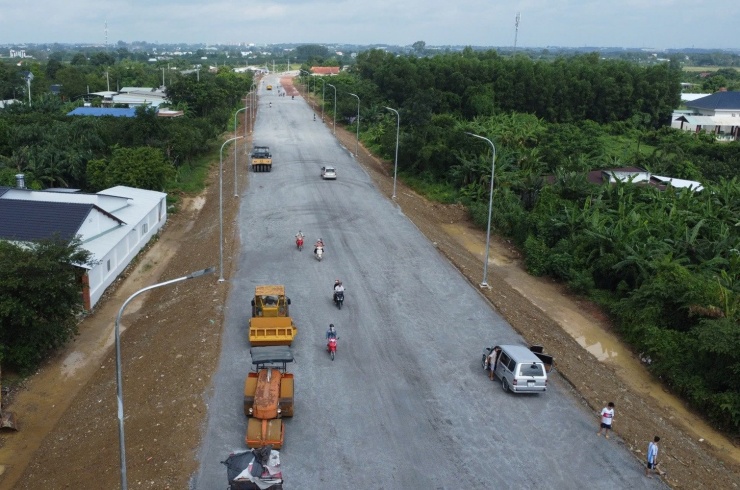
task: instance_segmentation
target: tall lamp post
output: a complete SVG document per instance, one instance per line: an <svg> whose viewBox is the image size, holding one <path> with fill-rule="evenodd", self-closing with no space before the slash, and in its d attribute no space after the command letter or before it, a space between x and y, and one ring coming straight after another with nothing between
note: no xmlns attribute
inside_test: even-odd
<svg viewBox="0 0 740 490"><path fill-rule="evenodd" d="M336 134L335 129L336 131L336 117L337 107L336 103L337 95L336 87L333 85L328 83L325 85L328 85L334 89L334 104L333 111L334 115L333 122L333 134Z"/></svg>
<svg viewBox="0 0 740 490"><path fill-rule="evenodd" d="M386 106L385 108L389 110L394 112L397 116L397 133L395 155L394 175L393 186L393 193L392 198L395 199L396 197L396 183L397 175L398 153L399 140L400 124L400 116L399 112L395 109Z"/></svg>
<svg viewBox="0 0 740 490"><path fill-rule="evenodd" d="M310 74L308 71L301 69L300 72L305 73L308 78L306 85L307 90L310 92L310 80L311 82ZM315 86L315 81L314 84Z"/></svg>
<svg viewBox="0 0 740 490"><path fill-rule="evenodd" d="M325 93L325 89L326 83L322 76L321 78L317 78L322 82L322 98L321 113L321 117L323 123L324 117L324 107Z"/></svg>
<svg viewBox="0 0 740 490"><path fill-rule="evenodd" d="M237 169L237 151L235 148L234 155L234 197L238 197L237 174L238 176ZM238 109L235 113L234 119L235 127L235 138L237 131L237 116L239 112L244 111L248 108L245 102L245 107ZM244 137L246 142L246 128L247 122L245 118L245 133Z"/></svg>
<svg viewBox="0 0 740 490"><path fill-rule="evenodd" d="M357 115L356 122L357 126L356 131L356 150L355 155L356 159L358 157L359 145L359 135L360 113L360 100L359 96L353 93L348 94L356 98L357 98Z"/></svg>
<svg viewBox="0 0 740 490"><path fill-rule="evenodd" d="M238 136L230 139L224 142L220 150L219 184L219 215L220 233L219 246L220 250L219 271L220 276L218 282L224 282L223 265L223 150L226 145L231 142L242 138L242 136Z"/></svg>
<svg viewBox="0 0 740 490"><path fill-rule="evenodd" d="M29 70L26 75L26 80L28 89L28 93L29 107L31 106L31 82L34 78L34 77L33 73Z"/></svg>
<svg viewBox="0 0 740 490"><path fill-rule="evenodd" d="M212 267L194 272L186 276L156 284L141 289L133 294L124 302L119 311L115 323L116 370L117 392L117 414L119 425L119 444L120 458L121 490L127 490L126 454L125 449L124 424L124 416L122 385L121 362L120 333L120 322L125 308L136 296L152 289L199 277L214 272L215 268Z"/></svg>
<svg viewBox="0 0 740 490"><path fill-rule="evenodd" d="M489 258L490 237L492 210L492 204L494 180L494 175L496 155L496 150L492 141L488 138L468 132L465 133L469 135L486 141L492 146L492 164L490 188L489 203L488 215L487 234L485 258L483 273L483 280L480 284L480 288L488 288L489 286L487 282L487 270Z"/></svg>

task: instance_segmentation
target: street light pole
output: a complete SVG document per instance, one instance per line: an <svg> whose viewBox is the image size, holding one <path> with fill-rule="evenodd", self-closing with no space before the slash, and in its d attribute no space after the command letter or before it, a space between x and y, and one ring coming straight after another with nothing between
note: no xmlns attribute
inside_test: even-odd
<svg viewBox="0 0 740 490"><path fill-rule="evenodd" d="M305 84L306 85L306 89L309 93L310 91L310 80L311 82L310 74L308 71L301 69L300 72L305 73L307 78L307 80Z"/></svg>
<svg viewBox="0 0 740 490"><path fill-rule="evenodd" d="M398 154L399 139L400 127L400 116L399 112L395 109L386 106L385 108L389 110L394 112L397 116L397 133L395 155L394 175L393 186L393 193L392 198L396 200L396 182L397 176Z"/></svg>
<svg viewBox="0 0 740 490"><path fill-rule="evenodd" d="M359 152L359 135L360 113L360 100L359 96L353 93L348 94L356 98L357 98L358 105L357 108L357 115L356 122L357 126L356 131L356 149L355 156L357 159Z"/></svg>
<svg viewBox="0 0 740 490"><path fill-rule="evenodd" d="M336 120L337 104L336 106L337 98L337 94L336 87L333 85L328 83L325 85L328 85L334 89L334 104L333 111L334 115L333 122L333 133L335 136L336 132Z"/></svg>
<svg viewBox="0 0 740 490"><path fill-rule="evenodd" d="M494 144L490 139L468 132L465 133L469 135L486 141L491 145L493 154L492 163L489 203L487 231L486 248L483 275L483 280L479 287L484 288L488 288L489 286L487 282L487 270L489 258L490 235L492 211L492 204L494 180L494 175L496 154L496 150Z"/></svg>
<svg viewBox="0 0 740 490"><path fill-rule="evenodd" d="M219 181L219 212L220 234L219 245L220 251L219 272L220 276L218 282L224 282L223 265L223 150L226 145L231 142L242 138L241 136L230 139L223 143L220 152Z"/></svg>
<svg viewBox="0 0 740 490"><path fill-rule="evenodd" d="M234 181L234 197L238 197L237 174L238 176L237 169L237 155L238 151L235 148L234 155L234 176L235 174ZM237 131L237 116L239 112L244 111L248 108L245 102L245 107L238 109L235 113L234 119L235 125L235 138ZM246 119L245 122L245 135L244 137L246 141Z"/></svg>
<svg viewBox="0 0 740 490"><path fill-rule="evenodd" d="M149 286L139 290L132 295L124 302L119 311L115 323L116 368L117 394L117 415L119 424L119 441L121 484L121 490L127 490L126 454L125 452L124 419L121 364L120 329L120 323L124 309L134 298L140 294L155 288L198 277L214 272L215 268L210 266L210 268L194 272L186 276L160 283Z"/></svg>
<svg viewBox="0 0 740 490"><path fill-rule="evenodd" d="M324 110L325 90L326 83L323 77L318 79L322 82L322 95L321 116L322 122L323 124L324 116Z"/></svg>

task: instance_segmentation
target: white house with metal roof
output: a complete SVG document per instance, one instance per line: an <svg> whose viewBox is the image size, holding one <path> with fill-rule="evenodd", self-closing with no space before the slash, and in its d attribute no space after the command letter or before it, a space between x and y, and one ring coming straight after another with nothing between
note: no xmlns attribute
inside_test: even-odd
<svg viewBox="0 0 740 490"><path fill-rule="evenodd" d="M735 141L740 140L740 91L721 91L686 102L687 107L691 113L674 113L671 125L675 128L687 131L713 133L719 141Z"/></svg>
<svg viewBox="0 0 740 490"><path fill-rule="evenodd" d="M83 295L85 308L90 309L97 303L106 290L139 252L162 227L167 219L166 193L121 186L117 186L94 194L30 190L23 188L0 188L0 239L21 242L25 242L49 238L55 235L65 239L80 238L83 248L92 254L93 265L84 265L85 272L82 276Z"/></svg>

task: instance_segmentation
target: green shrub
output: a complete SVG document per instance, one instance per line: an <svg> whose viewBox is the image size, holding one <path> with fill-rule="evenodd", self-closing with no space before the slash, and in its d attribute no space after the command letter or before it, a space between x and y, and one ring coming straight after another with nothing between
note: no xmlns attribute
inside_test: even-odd
<svg viewBox="0 0 740 490"><path fill-rule="evenodd" d="M548 262L550 250L542 240L531 235L525 240L524 248L525 260L525 264L529 273L536 276L541 276L546 274L548 269Z"/></svg>

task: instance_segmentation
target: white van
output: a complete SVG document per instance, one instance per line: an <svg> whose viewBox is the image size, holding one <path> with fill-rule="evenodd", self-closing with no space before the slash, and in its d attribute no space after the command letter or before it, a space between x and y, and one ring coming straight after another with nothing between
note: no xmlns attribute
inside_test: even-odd
<svg viewBox="0 0 740 490"><path fill-rule="evenodd" d="M494 351L498 354L495 356L493 372L501 380L503 390L518 393L530 393L545 392L547 388L547 374L548 368L538 355L526 347L518 345L501 345L485 349L484 358Z"/></svg>

